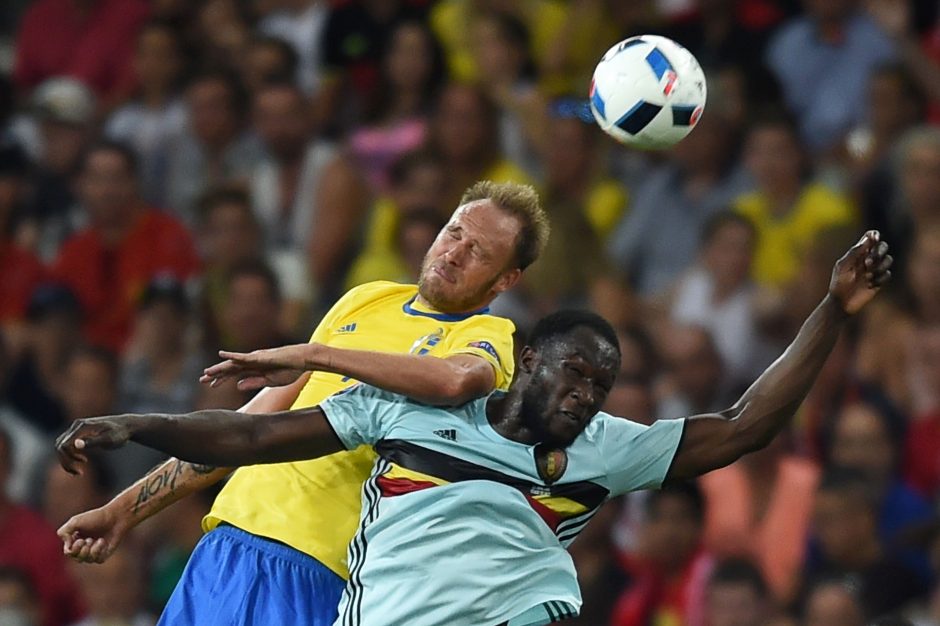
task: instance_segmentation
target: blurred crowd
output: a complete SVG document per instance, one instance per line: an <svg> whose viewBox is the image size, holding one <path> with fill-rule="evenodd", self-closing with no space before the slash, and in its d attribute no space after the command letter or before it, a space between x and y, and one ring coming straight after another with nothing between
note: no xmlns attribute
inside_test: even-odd
<svg viewBox="0 0 940 626"><path fill-rule="evenodd" d="M895 280L843 336L789 431L767 448L696 482L610 502L573 546L586 604L577 623L593 626L861 626L872 623L940 626L940 156L940 7L932 0L232 0L10 0L0 10L0 480L0 622L4 626L141 626L153 624L200 535L199 522L214 494L189 498L142 525L104 566L67 563L54 529L74 514L100 505L149 470L161 457L135 445L93 461L82 477L65 474L51 455L53 438L76 418L119 412L179 412L201 407L239 407L248 398L232 385L200 386L196 378L220 348L245 351L307 340L319 317L348 288L372 280L415 281L424 253L467 186L480 179L529 182L538 188L554 229L547 250L516 289L495 301L494 312L514 319L521 343L535 319L560 307L591 307L617 325L624 363L605 410L643 423L726 408L782 350L826 290L833 261L868 228L878 228L896 256ZM607 48L629 35L663 33L690 49L706 70L709 100L703 117L689 137L667 152L642 153L622 147L596 129L586 99L592 68Z"/></svg>

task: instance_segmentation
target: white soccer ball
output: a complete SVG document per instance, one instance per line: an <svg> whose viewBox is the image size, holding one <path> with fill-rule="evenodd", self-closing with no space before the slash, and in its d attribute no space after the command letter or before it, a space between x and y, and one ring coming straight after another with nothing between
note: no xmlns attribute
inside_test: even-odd
<svg viewBox="0 0 940 626"><path fill-rule="evenodd" d="M652 35L642 35L623 40L608 50L595 68L590 91L591 108L597 122L604 131L623 144L641 149L653 149L669 147L684 138L698 122L704 109L707 92L705 76L697 60L688 50L668 38Z"/></svg>

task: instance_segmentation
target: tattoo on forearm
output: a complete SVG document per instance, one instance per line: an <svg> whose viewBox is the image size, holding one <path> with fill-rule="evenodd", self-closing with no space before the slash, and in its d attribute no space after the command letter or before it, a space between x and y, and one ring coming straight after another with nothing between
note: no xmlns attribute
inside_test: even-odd
<svg viewBox="0 0 940 626"><path fill-rule="evenodd" d="M161 472L152 474L140 488L132 513L136 514L145 503L161 495L165 496L176 490L177 481L187 467L193 472L200 475L206 475L217 469L212 466L201 464L196 464L175 460L172 464Z"/></svg>

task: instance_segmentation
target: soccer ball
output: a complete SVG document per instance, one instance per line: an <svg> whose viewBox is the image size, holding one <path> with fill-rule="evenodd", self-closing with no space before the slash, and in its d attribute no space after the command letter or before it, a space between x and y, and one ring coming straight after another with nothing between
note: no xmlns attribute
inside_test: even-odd
<svg viewBox="0 0 940 626"><path fill-rule="evenodd" d="M623 40L608 50L595 68L590 90L590 106L596 120L603 130L618 141L631 147L650 149L669 147L684 138L696 124L702 115L707 95L705 76L698 62L690 52L675 42L662 36L642 35Z"/></svg>

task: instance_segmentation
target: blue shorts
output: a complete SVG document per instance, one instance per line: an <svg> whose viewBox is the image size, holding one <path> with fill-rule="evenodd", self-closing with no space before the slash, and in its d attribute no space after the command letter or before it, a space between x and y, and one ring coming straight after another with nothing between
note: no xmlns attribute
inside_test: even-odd
<svg viewBox="0 0 940 626"><path fill-rule="evenodd" d="M206 534L197 545L159 621L157 626L331 626L337 617L337 609L345 584L343 579L312 557L280 543L257 536L228 525L223 525Z"/></svg>

